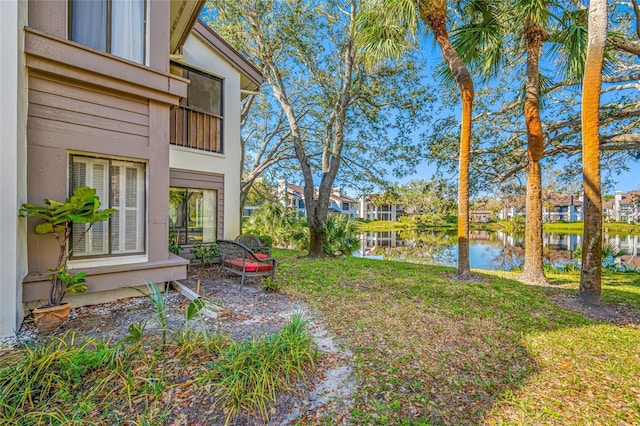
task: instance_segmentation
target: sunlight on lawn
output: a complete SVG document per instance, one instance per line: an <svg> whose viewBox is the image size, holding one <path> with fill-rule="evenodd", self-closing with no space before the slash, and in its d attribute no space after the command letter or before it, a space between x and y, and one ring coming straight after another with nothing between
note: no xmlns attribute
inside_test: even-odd
<svg viewBox="0 0 640 426"><path fill-rule="evenodd" d="M549 296L576 293L578 274L551 275L553 287L530 286L514 281L518 274L477 270L474 282L456 282L452 268L351 258L326 260L299 259L292 252L284 252L279 275L286 291L307 301L319 310L346 347L354 353L353 361L359 385L351 415L355 424L442 423L578 424L593 423L611 424L640 422L640 394L637 373L640 369L640 329L601 323L556 306ZM640 299L636 275L613 274L605 278L604 299L623 301L634 307Z"/></svg>
<svg viewBox="0 0 640 426"><path fill-rule="evenodd" d="M640 334L637 329L623 328L608 324L598 324L529 335L523 338L538 367L537 371L514 391L504 393L501 399L488 414L487 419L489 423L507 422L517 424L529 424L557 422L564 424L608 424L617 423L636 424L640 419L640 382L637 374L640 369Z"/></svg>

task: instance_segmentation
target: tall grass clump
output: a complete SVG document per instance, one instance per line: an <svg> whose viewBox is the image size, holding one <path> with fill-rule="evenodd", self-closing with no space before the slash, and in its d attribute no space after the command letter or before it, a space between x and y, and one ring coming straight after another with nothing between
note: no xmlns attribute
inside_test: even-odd
<svg viewBox="0 0 640 426"><path fill-rule="evenodd" d="M113 365L119 355L117 348L109 348L106 343L93 339L88 339L78 346L74 342L74 334L52 339L45 344L33 345L25 345L19 350L4 354L0 363L0 423L5 424L30 423L38 423L46 418L53 422L62 414L57 411L57 405L70 399L71 392L82 384L82 378L92 371ZM30 413L36 407L41 408Z"/></svg>
<svg viewBox="0 0 640 426"><path fill-rule="evenodd" d="M276 393L288 387L293 381L305 377L305 368L314 364L318 355L312 337L308 332L306 319L300 314L295 314L287 322L280 333L274 334L240 342L232 342L224 348L218 360L212 363L207 374L200 380L213 386L213 394L217 400L217 405L222 406L227 414L226 423L228 423L242 411L248 411L254 415L258 414L264 419L268 419L270 405L276 401Z"/></svg>

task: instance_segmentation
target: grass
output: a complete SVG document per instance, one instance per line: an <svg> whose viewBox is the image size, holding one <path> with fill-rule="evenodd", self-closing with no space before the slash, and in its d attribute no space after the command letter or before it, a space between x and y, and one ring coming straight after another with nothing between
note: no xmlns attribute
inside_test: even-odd
<svg viewBox="0 0 640 426"><path fill-rule="evenodd" d="M410 228L411 226L408 224L396 221L376 220L363 220L357 222L357 228L358 232L376 232L397 230L401 230Z"/></svg>
<svg viewBox="0 0 640 426"><path fill-rule="evenodd" d="M559 232L582 233L583 229L583 222L557 222L555 223L545 223L543 226L545 232ZM603 225L605 232L612 233L622 233L635 235L640 233L640 225L636 224L621 223L615 222L604 222Z"/></svg>
<svg viewBox="0 0 640 426"><path fill-rule="evenodd" d="M576 293L579 277L578 273L550 274L551 287L528 286L516 281L517 272L477 272L473 282L455 281L452 268L351 258L313 260L299 257L300 252L274 251L280 261L277 279L282 291L304 300L318 310L344 347L352 353L356 387L348 412L350 424L438 425L443 424L640 424L640 329L595 321L557 306L550 300L555 295ZM154 336L140 324L130 329L131 336L117 344L90 339L76 343L72 334L0 356L0 424L179 424L194 410L202 417L188 418L192 423L218 424L233 421L245 412L255 416L256 422L268 419L274 399L294 382L303 379L316 361L316 351L302 318L297 315L279 333L241 342L191 326L165 331L161 323ZM640 273L606 273L603 277L603 300L640 310ZM327 413L326 424L346 413ZM165 305L157 303L156 314L160 317Z"/></svg>
<svg viewBox="0 0 640 426"><path fill-rule="evenodd" d="M264 419L269 419L269 403L275 403L277 393L287 388L292 380L305 376L305 369L316 361L316 355L311 337L306 330L305 321L301 315L296 315L287 322L281 332L265 338L250 340L238 343L232 342L224 349L219 359L209 365L206 373L199 378L200 383L214 383L216 388L214 394L227 414L226 422L233 420L241 410L247 411Z"/></svg>
<svg viewBox="0 0 640 426"><path fill-rule="evenodd" d="M640 387L637 373L640 369L640 329L594 321L556 306L550 300L551 295L576 291L579 274L565 274L551 277L556 287L547 288L524 285L512 279L517 275L506 273L481 273L473 283L459 282L451 278L453 270L449 268L352 258L332 260L298 259L294 253L282 252L276 254L281 260L278 279L283 283L283 290L306 300L320 311L347 349L353 352L358 385L350 415L355 424L640 424ZM637 274L607 274L604 278L604 301L619 302L640 309L640 280Z"/></svg>
<svg viewBox="0 0 640 426"><path fill-rule="evenodd" d="M357 232L381 232L407 230L428 230L451 231L456 229L456 224L446 223L427 224L423 223L380 220L357 220Z"/></svg>
<svg viewBox="0 0 640 426"><path fill-rule="evenodd" d="M191 417L191 423L228 423L241 414L248 413L267 420L277 392L287 389L291 383L304 377L316 360L316 350L306 328L306 319L294 314L279 333L258 337L250 341L236 342L222 335L204 331L202 327L184 327L174 331L163 326L159 336L149 336L136 329L130 338L114 344L90 338L78 343L72 333L2 354L0 358L0 424L38 425L43 424L100 424L183 424Z"/></svg>
<svg viewBox="0 0 640 426"><path fill-rule="evenodd" d="M444 231L455 230L456 224L438 224L430 227L425 225L416 227L409 222L390 221L378 220L362 220L358 222L358 232L376 232L400 230L415 229L435 229ZM556 222L543 224L544 232L551 232L570 233L581 234L583 231L583 222ZM605 222L602 227L609 233L614 234L618 233L636 235L640 234L640 225L634 224L611 222ZM507 221L498 221L487 223L480 223L470 222L471 229L488 229L496 231L503 231L511 228L511 223Z"/></svg>

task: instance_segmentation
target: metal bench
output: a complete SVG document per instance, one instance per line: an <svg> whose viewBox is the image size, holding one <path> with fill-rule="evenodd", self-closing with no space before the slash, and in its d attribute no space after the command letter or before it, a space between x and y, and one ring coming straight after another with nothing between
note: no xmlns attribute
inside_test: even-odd
<svg viewBox="0 0 640 426"><path fill-rule="evenodd" d="M269 276L274 279L277 262L274 258L260 256L245 245L226 240L218 240L217 243L220 251L221 261L221 269L242 276L241 285L243 285L246 277L263 276Z"/></svg>
<svg viewBox="0 0 640 426"><path fill-rule="evenodd" d="M263 245L259 238L253 235L247 234L242 234L235 238L235 242L243 245L247 247L260 257L263 258L267 257L271 257L271 248Z"/></svg>

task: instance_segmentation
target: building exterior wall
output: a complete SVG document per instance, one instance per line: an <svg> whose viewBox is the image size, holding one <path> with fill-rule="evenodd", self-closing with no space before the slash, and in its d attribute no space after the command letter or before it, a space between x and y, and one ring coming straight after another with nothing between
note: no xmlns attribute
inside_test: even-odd
<svg viewBox="0 0 640 426"><path fill-rule="evenodd" d="M26 202L26 87L26 72L23 55L24 33L23 29L27 20L27 3L17 0L0 1L0 55L3 59L0 63L0 121L2 132L0 147L0 167L3 179L0 189L0 197L2 204L0 211L0 233L4 242L0 245L0 337L10 336L18 329L23 316L21 307L22 293L22 280L27 272L26 231L26 220L18 218L18 209L22 203Z"/></svg>
<svg viewBox="0 0 640 426"><path fill-rule="evenodd" d="M234 239L240 232L241 222L240 199L240 163L241 159L240 128L241 103L240 82L241 78L239 72L228 63L222 60L200 39L192 34L187 39L183 47L183 56L178 62L219 78L223 79L223 153L219 154L195 150L171 145L170 151L170 169L188 170L224 176L224 201L219 194L218 215L219 221L224 217L224 224L217 229L223 229L222 239Z"/></svg>
<svg viewBox="0 0 640 426"><path fill-rule="evenodd" d="M109 298L105 293L127 286L144 284L145 280L166 281L186 277L186 262L169 254L167 249L169 196L169 111L186 93L188 81L168 73L169 2L148 1L149 15L146 66L86 47L66 39L67 23L67 0L29 0L29 27L25 31L25 53L28 77L27 161L28 165L27 196L29 202L40 204L45 197L62 201L68 196L70 154L81 154L128 159L146 164L145 254L134 259L123 257L107 257L95 260L70 261L69 267L88 271L89 292L72 298L76 304L95 303ZM52 235L36 235L33 231L36 221L28 221L28 245L29 273L24 282L23 302L32 302L44 298L48 292L47 270L56 263L57 245Z"/></svg>

